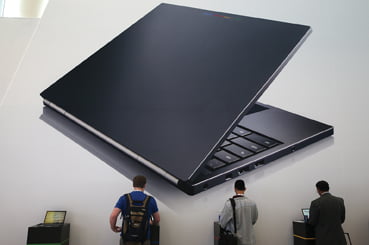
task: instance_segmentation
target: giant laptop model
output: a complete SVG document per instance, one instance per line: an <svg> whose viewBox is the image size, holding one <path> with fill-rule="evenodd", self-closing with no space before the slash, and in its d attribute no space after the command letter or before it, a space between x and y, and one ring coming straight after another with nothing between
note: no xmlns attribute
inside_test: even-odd
<svg viewBox="0 0 369 245"><path fill-rule="evenodd" d="M312 30L308 26L166 4L161 4L70 71L41 93L45 105L55 110L151 169L188 194L193 195L221 183L333 134L333 127L257 101Z"/></svg>

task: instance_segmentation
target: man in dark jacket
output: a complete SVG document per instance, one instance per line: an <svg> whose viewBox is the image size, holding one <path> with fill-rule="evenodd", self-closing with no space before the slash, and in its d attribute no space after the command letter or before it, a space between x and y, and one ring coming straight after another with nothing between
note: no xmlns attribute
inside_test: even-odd
<svg viewBox="0 0 369 245"><path fill-rule="evenodd" d="M341 224L345 221L345 210L344 201L342 198L333 196L329 192L329 184L325 181L320 181L316 183L317 191L320 196L319 198L311 202L310 208L309 223L314 226L316 238L316 245L347 245L343 229Z"/></svg>

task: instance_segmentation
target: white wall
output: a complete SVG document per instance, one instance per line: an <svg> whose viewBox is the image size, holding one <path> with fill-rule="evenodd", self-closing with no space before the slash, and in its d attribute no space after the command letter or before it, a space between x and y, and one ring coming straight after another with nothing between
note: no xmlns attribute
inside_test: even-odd
<svg viewBox="0 0 369 245"><path fill-rule="evenodd" d="M0 104L6 92L8 87L13 79L19 64L28 45L39 22L39 19L15 18L0 18L0 65L1 69L0 76Z"/></svg>
<svg viewBox="0 0 369 245"><path fill-rule="evenodd" d="M26 243L27 227L42 221L46 209L68 209L67 222L71 222L71 245L83 245L118 244L118 235L109 231L108 218L111 210L118 197L131 189L131 177L139 172L149 176L148 191L157 198L162 217L161 228L161 245L212 244L212 224L227 197L232 196L233 180L195 196L188 196L142 167L133 160L118 152L59 116L43 110L40 92L156 5L157 1L120 1L54 0L49 3L43 18L0 110L0 218L0 244L17 245ZM317 197L314 186L316 180L325 179L331 184L331 192L346 199L347 219L343 228L349 232L355 245L366 245L369 238L369 210L367 150L369 133L368 96L369 86L367 82L369 62L369 20L367 16L368 2L336 0L319 1L271 0L247 1L243 0L225 1L218 0L188 1L168 1L168 2L208 9L312 25L312 34L262 97L262 101L334 125L336 130L334 136L276 161L269 165L242 176L249 188L248 195L258 203L260 217L256 226L257 240L260 245L292 244L292 220L301 219L300 208L309 206L311 200Z"/></svg>

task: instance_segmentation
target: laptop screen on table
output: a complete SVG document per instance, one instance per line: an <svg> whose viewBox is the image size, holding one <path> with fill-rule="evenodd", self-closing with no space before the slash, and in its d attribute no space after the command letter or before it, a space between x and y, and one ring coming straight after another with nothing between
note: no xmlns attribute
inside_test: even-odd
<svg viewBox="0 0 369 245"><path fill-rule="evenodd" d="M47 211L44 220L44 224L63 224L65 220L66 212L67 211Z"/></svg>
<svg viewBox="0 0 369 245"><path fill-rule="evenodd" d="M303 208L302 210L302 214L303 214L305 222L307 222L309 218L309 212L310 212L309 208Z"/></svg>

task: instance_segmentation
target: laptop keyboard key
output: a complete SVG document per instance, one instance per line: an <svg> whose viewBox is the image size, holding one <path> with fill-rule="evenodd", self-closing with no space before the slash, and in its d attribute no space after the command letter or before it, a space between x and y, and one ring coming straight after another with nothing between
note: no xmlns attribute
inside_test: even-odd
<svg viewBox="0 0 369 245"><path fill-rule="evenodd" d="M238 136L232 133L227 137L228 140L238 137Z"/></svg>
<svg viewBox="0 0 369 245"><path fill-rule="evenodd" d="M223 150L220 151L215 153L214 156L219 159L229 164L239 160L239 157L236 156Z"/></svg>
<svg viewBox="0 0 369 245"><path fill-rule="evenodd" d="M228 151L229 151L234 154L242 158L245 158L250 156L254 154L254 153L250 151L236 145L233 144L225 147L223 148Z"/></svg>
<svg viewBox="0 0 369 245"><path fill-rule="evenodd" d="M278 143L278 142L272 139L256 134L253 134L246 136L246 138L251 140L259 144L269 148L273 147L279 144Z"/></svg>
<svg viewBox="0 0 369 245"><path fill-rule="evenodd" d="M251 134L251 132L247 130L240 127L236 127L233 131L233 133L238 135L241 136L245 136Z"/></svg>
<svg viewBox="0 0 369 245"><path fill-rule="evenodd" d="M243 138L235 138L237 139L233 139L232 142L245 148L253 152L257 153L262 151L266 149L266 148L262 146L250 141Z"/></svg>
<svg viewBox="0 0 369 245"><path fill-rule="evenodd" d="M225 163L219 160L214 158L207 162L206 166L210 169L213 170L215 170L222 167L226 165Z"/></svg>

